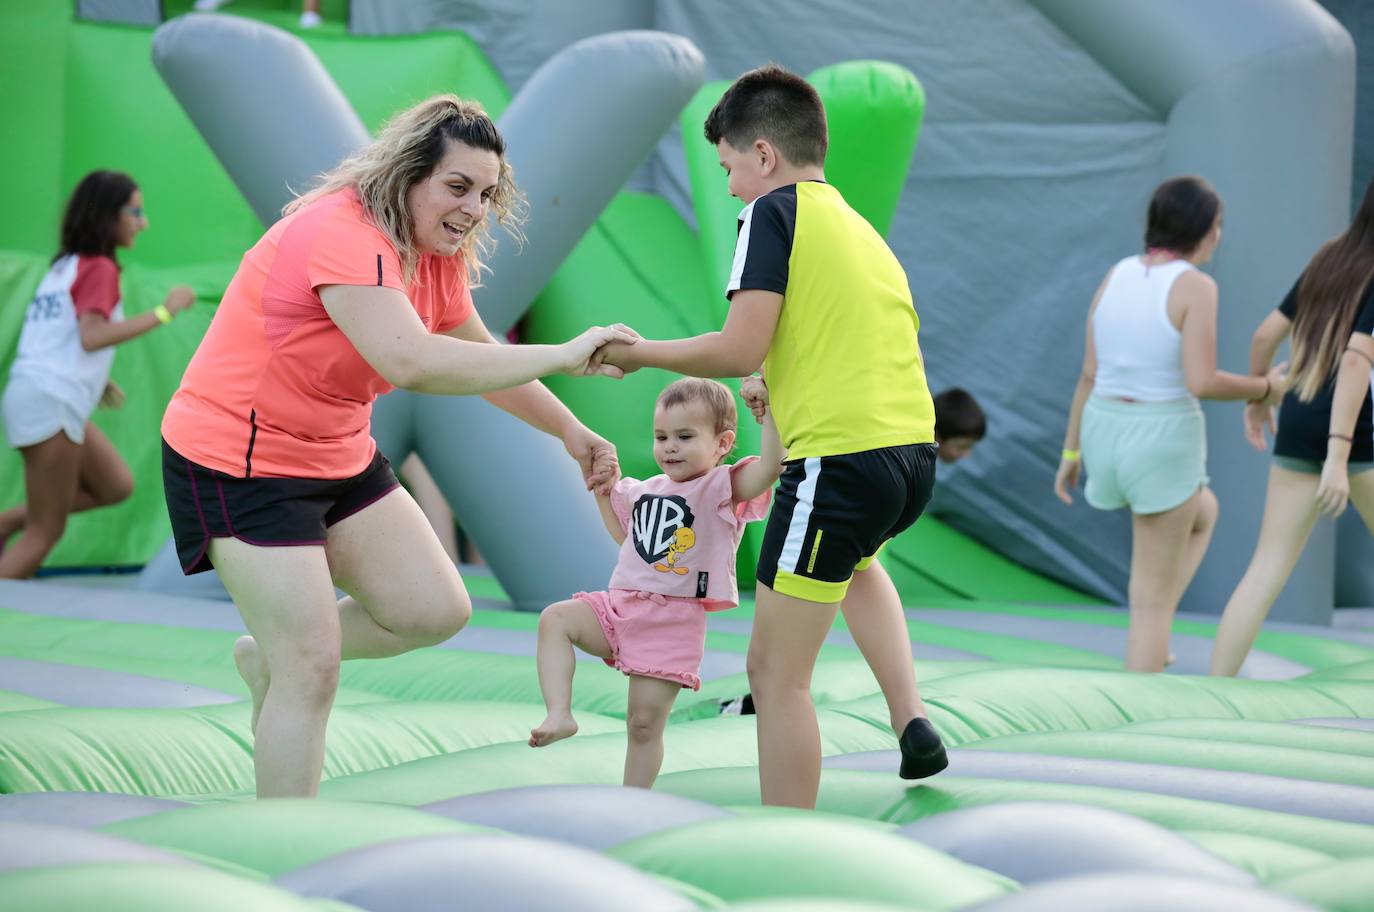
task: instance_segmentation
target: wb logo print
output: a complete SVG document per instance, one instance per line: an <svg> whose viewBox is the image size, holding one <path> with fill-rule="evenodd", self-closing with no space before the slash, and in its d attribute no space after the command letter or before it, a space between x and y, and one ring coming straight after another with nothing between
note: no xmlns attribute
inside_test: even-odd
<svg viewBox="0 0 1374 912"><path fill-rule="evenodd" d="M660 495L644 494L636 502L632 511L631 532L635 549L645 562L654 564L656 570L685 576L689 569L679 563L683 553L695 545L695 535L692 529L694 516L685 499L677 495Z"/></svg>

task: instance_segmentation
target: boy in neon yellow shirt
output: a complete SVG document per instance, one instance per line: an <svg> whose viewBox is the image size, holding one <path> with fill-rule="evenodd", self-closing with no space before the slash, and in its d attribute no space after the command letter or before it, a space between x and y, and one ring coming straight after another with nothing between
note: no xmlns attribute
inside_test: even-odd
<svg viewBox="0 0 1374 912"><path fill-rule="evenodd" d="M932 495L936 454L933 406L917 341L918 320L904 271L880 235L824 179L823 163L828 141L824 108L817 92L802 78L772 64L743 74L725 93L705 121L705 132L729 175L729 191L745 203L727 295L732 303L723 330L687 339L608 345L601 357L626 371L651 366L702 377L740 377L764 367L771 409L788 455L759 558L755 622L747 662L757 718L763 803L813 808L819 783L820 734L809 690L814 661L843 601L851 630L891 703L906 779L932 775L947 766L946 754L917 694L908 633L896 590L874 557L884 543L916 521Z"/></svg>

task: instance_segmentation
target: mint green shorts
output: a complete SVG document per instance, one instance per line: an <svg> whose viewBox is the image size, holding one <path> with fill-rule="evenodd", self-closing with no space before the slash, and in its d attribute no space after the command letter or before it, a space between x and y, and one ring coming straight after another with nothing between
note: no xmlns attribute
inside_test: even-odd
<svg viewBox="0 0 1374 912"><path fill-rule="evenodd" d="M1086 477L1084 497L1093 508L1110 510L1128 507L1136 514L1161 513L1181 505L1207 484L1205 419L1197 400L1185 399L1162 402L1129 402L1093 396L1088 400L1084 411L1080 444Z"/></svg>

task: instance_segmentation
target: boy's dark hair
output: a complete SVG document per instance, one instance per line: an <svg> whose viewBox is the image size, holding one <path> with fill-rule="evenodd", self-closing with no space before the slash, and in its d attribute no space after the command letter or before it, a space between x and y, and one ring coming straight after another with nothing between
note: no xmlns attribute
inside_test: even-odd
<svg viewBox="0 0 1374 912"><path fill-rule="evenodd" d="M120 172L97 170L86 175L76 186L66 206L61 227L59 250L53 262L68 254L79 254L113 256L115 248L115 230L122 208L128 203L137 187L132 178Z"/></svg>
<svg viewBox="0 0 1374 912"><path fill-rule="evenodd" d="M828 145L828 134L824 106L817 91L803 78L775 64L769 64L744 73L726 91L708 115L704 124L705 137L713 146L724 140L737 151L746 151L758 139L768 140L792 165L823 165Z"/></svg>
<svg viewBox="0 0 1374 912"><path fill-rule="evenodd" d="M945 440L964 437L980 440L985 436L987 423L985 414L973 396L962 388L952 388L933 396L935 416L935 433L938 438Z"/></svg>
<svg viewBox="0 0 1374 912"><path fill-rule="evenodd" d="M1222 211L1222 202L1216 191L1208 181L1198 176L1189 175L1167 179L1155 191L1149 204L1145 240L1146 250L1157 248L1185 255L1192 253L1207 236Z"/></svg>

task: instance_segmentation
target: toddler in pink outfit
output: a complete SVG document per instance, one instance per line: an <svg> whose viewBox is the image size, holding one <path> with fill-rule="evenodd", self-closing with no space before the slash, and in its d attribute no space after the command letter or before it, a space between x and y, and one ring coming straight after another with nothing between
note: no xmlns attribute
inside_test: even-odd
<svg viewBox="0 0 1374 912"><path fill-rule="evenodd" d="M686 377L669 385L659 396L654 413L654 457L663 474L643 481L621 477L608 495L596 495L608 531L622 546L607 592L583 593L545 608L540 620L536 663L548 718L531 732L530 746L541 747L577 733L570 707L575 645L629 676L625 784L650 788L662 764L664 726L676 695L684 687L699 689L706 628L705 612L734 607L738 601L734 559L746 522L765 519L772 486L781 473L784 452L770 414L764 418L761 457L749 457L729 466L721 463L734 447L738 417L734 396L726 386L716 381ZM745 379L745 392L760 379Z"/></svg>

